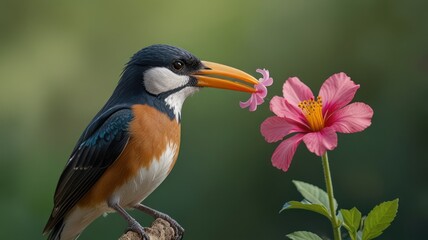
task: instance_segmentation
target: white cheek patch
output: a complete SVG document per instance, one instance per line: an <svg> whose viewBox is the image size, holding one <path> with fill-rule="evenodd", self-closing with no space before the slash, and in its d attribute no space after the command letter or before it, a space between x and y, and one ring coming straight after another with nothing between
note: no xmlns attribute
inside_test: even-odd
<svg viewBox="0 0 428 240"><path fill-rule="evenodd" d="M161 93L165 92L181 87L185 85L189 82L189 77L187 76L178 75L174 73L170 70L164 67L156 67L148 70L144 73L144 84L147 91L152 94L157 95Z"/></svg>
<svg viewBox="0 0 428 240"><path fill-rule="evenodd" d="M176 115L176 119L178 122L181 116L181 112L182 106L186 98L191 95L197 91L198 91L198 88L191 87L188 87L176 93L172 94L165 99L166 104L173 110L175 117Z"/></svg>

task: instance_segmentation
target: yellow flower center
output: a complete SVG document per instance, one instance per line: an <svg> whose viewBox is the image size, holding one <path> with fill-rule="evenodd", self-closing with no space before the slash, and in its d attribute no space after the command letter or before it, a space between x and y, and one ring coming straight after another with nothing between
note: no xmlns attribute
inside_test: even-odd
<svg viewBox="0 0 428 240"><path fill-rule="evenodd" d="M321 96L318 96L316 100L312 98L308 100L305 100L299 103L298 107L301 109L304 114L307 121L312 131L318 131L324 128L324 119L322 113L322 101Z"/></svg>

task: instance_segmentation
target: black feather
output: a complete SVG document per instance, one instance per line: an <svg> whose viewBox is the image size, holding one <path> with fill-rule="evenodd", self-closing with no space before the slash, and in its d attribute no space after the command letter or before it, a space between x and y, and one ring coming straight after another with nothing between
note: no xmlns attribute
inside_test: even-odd
<svg viewBox="0 0 428 240"><path fill-rule="evenodd" d="M73 153L70 158L61 176L55 192L54 201L54 209L46 226L44 232L49 232L52 228L56 229L70 209L84 196L105 171L118 157L125 147L129 139L128 126L133 117L132 110L123 108L113 112L107 111L111 116L102 116L89 127L96 125L100 127L91 129L93 133L89 134L85 131L85 135L90 136L85 139Z"/></svg>

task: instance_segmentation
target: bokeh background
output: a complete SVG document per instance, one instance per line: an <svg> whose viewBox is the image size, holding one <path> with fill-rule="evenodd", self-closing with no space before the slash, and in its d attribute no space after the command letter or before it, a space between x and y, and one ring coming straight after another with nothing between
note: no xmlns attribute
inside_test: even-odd
<svg viewBox="0 0 428 240"><path fill-rule="evenodd" d="M0 226L2 239L45 239L40 235L51 209L56 182L75 143L83 130L114 89L124 65L132 54L141 48L156 43L166 43L187 49L202 59L225 63L255 74L255 68L268 67L275 81L268 96L281 95L283 81L291 76L298 76L316 92L324 80L334 73L344 71L361 85L355 101L363 101L372 106L375 112L372 126L362 133L339 136L339 147L330 154L336 196L342 209L357 206L365 215L375 204L400 197L399 213L396 219L380 239L422 239L428 227L427 146L428 36L427 1L372 0L356 1L312 1L308 0L240 1L217 0L213 1L62 1L0 1ZM329 223L324 218L308 212L294 211L277 214L284 201L301 199L290 180L297 179L324 187L321 160L300 146L289 171L284 173L271 166L270 157L277 144L267 144L259 132L259 124L270 115L268 104L263 105L254 114L239 108L238 101L248 99L248 94L211 89L205 89L186 101L183 111L181 152L176 167L162 185L146 200L146 204L173 215L186 229L186 239L285 239L285 234L298 230L310 230L324 236L331 236ZM97 219L79 239L118 239L126 224L116 213ZM152 219L134 211L135 216L147 225Z"/></svg>

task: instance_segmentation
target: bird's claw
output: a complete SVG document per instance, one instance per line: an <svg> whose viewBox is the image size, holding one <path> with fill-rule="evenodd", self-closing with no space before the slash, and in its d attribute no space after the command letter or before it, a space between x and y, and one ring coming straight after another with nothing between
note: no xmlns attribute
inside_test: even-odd
<svg viewBox="0 0 428 240"><path fill-rule="evenodd" d="M174 230L175 234L175 240L179 240L183 239L185 229L176 221L170 217L169 216L165 216L167 217L162 218L169 223Z"/></svg>
<svg viewBox="0 0 428 240"><path fill-rule="evenodd" d="M135 232L136 233L140 236L142 240L150 240L150 238L146 233L144 229L139 223L135 223L128 226L128 227L125 231L125 233L129 231Z"/></svg>
<svg viewBox="0 0 428 240"><path fill-rule="evenodd" d="M172 218L168 215L158 211L150 208L141 204L135 205L135 209L137 209L149 215L156 219L157 218L161 219L169 223L170 227L173 228L175 234L174 235L174 240L179 240L183 239L184 233L185 232L184 228L180 226L177 221Z"/></svg>

